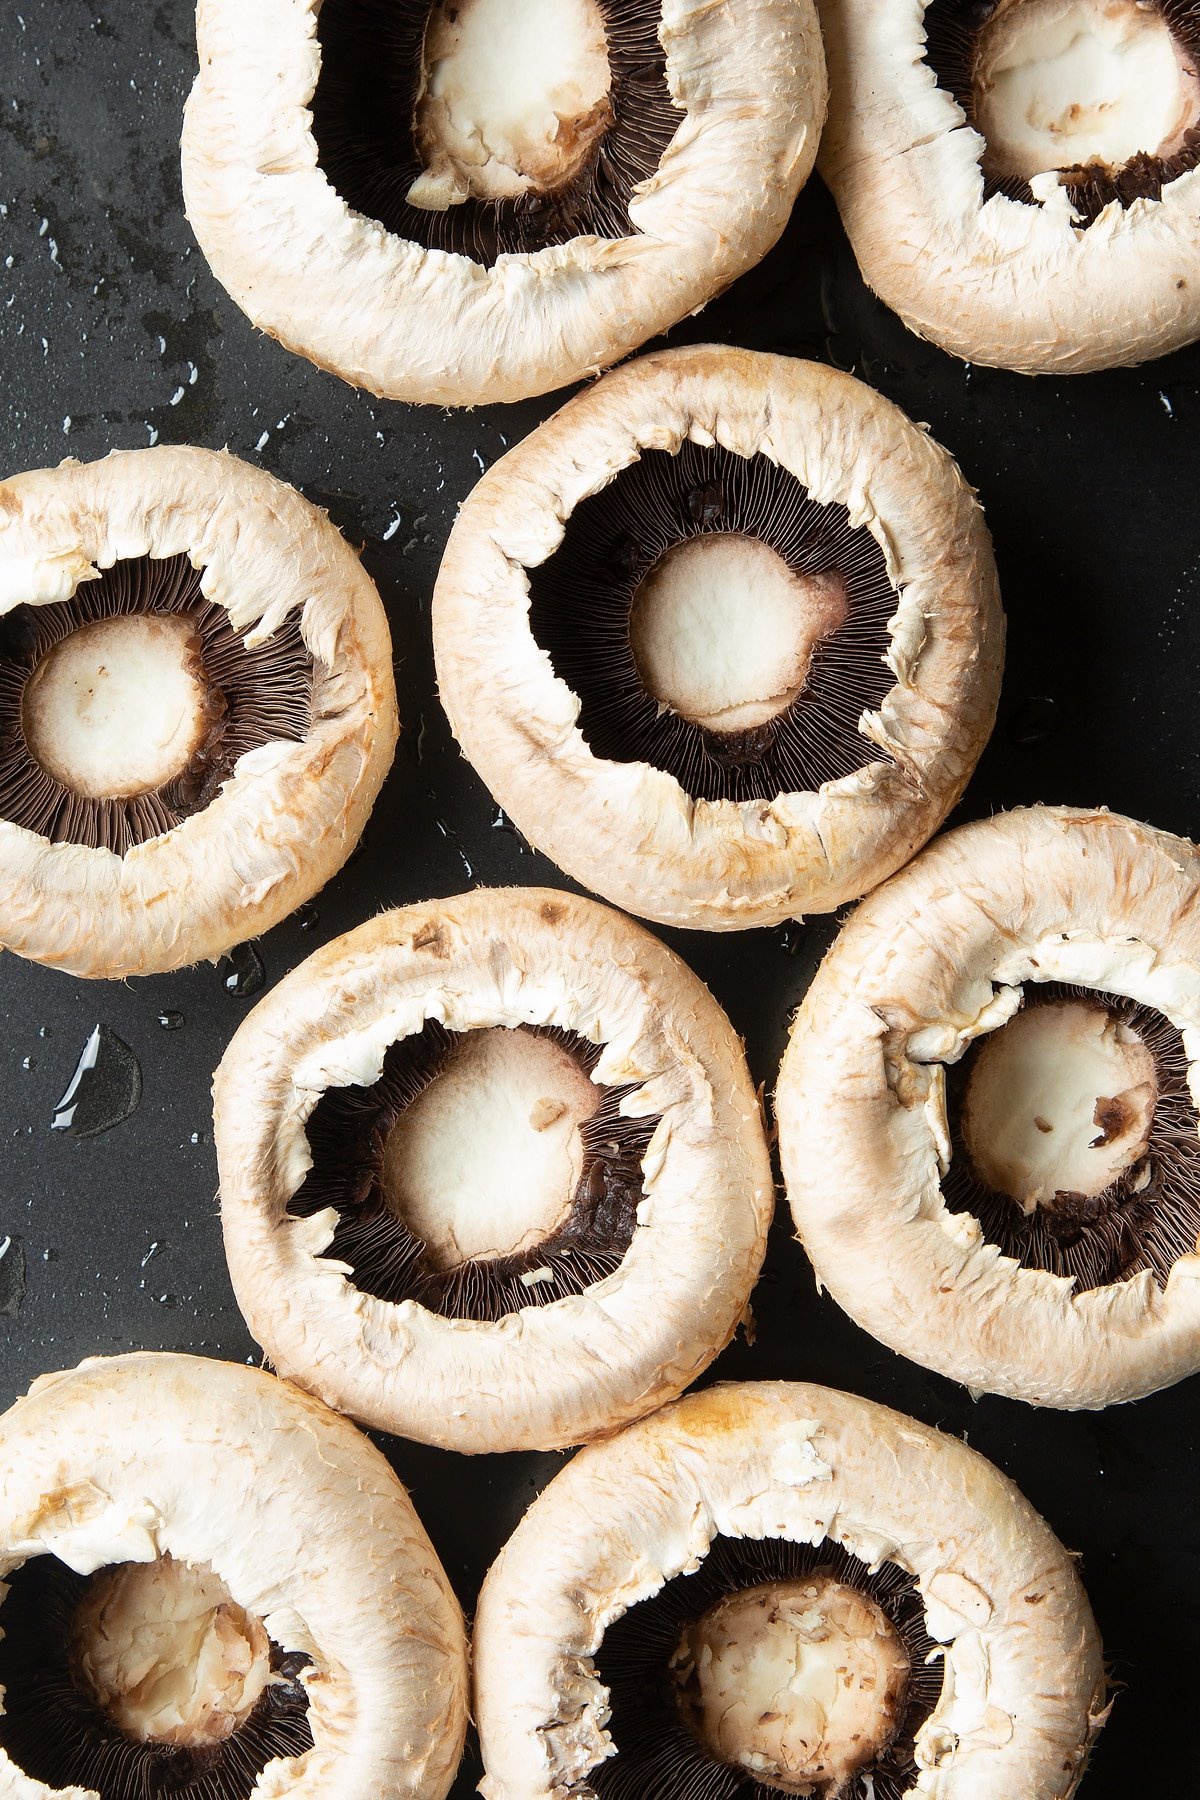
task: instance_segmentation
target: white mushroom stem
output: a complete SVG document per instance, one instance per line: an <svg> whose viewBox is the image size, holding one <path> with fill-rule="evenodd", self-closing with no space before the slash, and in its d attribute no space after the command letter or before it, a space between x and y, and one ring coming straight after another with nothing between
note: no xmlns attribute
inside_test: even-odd
<svg viewBox="0 0 1200 1800"><path fill-rule="evenodd" d="M892 1623L870 1597L827 1576L768 1584L731 1594L684 1629L673 1663L681 1712L712 1756L750 1771L757 1780L791 1793L838 1792L848 1778L871 1763L896 1730L910 1667L907 1653Z"/></svg>
<svg viewBox="0 0 1200 1800"><path fill-rule="evenodd" d="M740 732L758 727L786 709L804 687L814 650L821 640L845 621L848 609L844 580L834 575L797 576L769 545L748 535L719 533L688 539L666 553L647 575L636 593L629 623L635 658L643 685L660 702L694 723L716 732Z"/></svg>
<svg viewBox="0 0 1200 1800"><path fill-rule="evenodd" d="M101 1572L95 1579L77 1617L75 1652L79 1669L101 1707L122 1730L139 1740L198 1747L229 1738L251 1713L270 1679L270 1643L263 1624L237 1604L213 1569L163 1557L148 1563L123 1563Z"/></svg>
<svg viewBox="0 0 1200 1800"><path fill-rule="evenodd" d="M1171 155L1200 116L1200 82L1158 7L1124 0L1015 0L999 8L981 33L976 62L976 123L988 142L988 164L996 173L1028 179L1043 172L1094 162L1117 168L1139 152Z"/></svg>
<svg viewBox="0 0 1200 1800"><path fill-rule="evenodd" d="M554 1041L525 1030L500 1027L469 1032L457 1043L445 1067L398 1120L385 1149L384 1180L390 1203L424 1244L431 1262L446 1269L471 1259L506 1256L530 1249L559 1225L568 1214L582 1170L583 1148L578 1126L595 1112L600 1094L574 1057Z"/></svg>
<svg viewBox="0 0 1200 1800"><path fill-rule="evenodd" d="M412 204L429 208L445 207L473 196L486 199L512 198L532 188L548 189L570 180L611 121L609 94L611 80L604 23L595 0L490 0L457 0L436 7L427 27L423 89L417 108L417 139L426 167L407 195Z"/></svg>
<svg viewBox="0 0 1200 1800"><path fill-rule="evenodd" d="M212 715L196 656L194 629L187 618L135 614L97 621L75 630L44 657L27 684L23 705L23 725L30 750L41 766L75 792L89 797L130 796L154 790L185 770L203 737Z"/></svg>
<svg viewBox="0 0 1200 1800"><path fill-rule="evenodd" d="M1038 1006L1018 1014L982 1044L970 1076L963 1109L963 1133L975 1171L988 1185L1016 1200L1027 1213L1063 1194L1097 1197L1144 1155L1155 1112L1157 1080L1153 1056L1133 1030L1098 1005L1073 1002Z"/></svg>

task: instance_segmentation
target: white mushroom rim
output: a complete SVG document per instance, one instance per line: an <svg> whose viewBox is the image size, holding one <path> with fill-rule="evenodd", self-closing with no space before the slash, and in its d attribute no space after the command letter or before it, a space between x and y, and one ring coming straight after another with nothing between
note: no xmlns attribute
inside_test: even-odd
<svg viewBox="0 0 1200 1800"><path fill-rule="evenodd" d="M626 366L571 402L487 473L459 513L435 590L434 631L440 693L460 742L506 812L533 843L610 900L663 921L729 929L835 907L881 878L933 828L965 781L992 718L1004 634L989 545L974 499L949 459L897 410L854 379L814 365L709 346L656 354Z"/></svg>
<svg viewBox="0 0 1200 1800"><path fill-rule="evenodd" d="M768 1383L722 1387L687 1399L577 1457L534 1504L486 1579L476 1618L476 1694L488 1800L577 1792L587 1797L648 1792L837 1794L840 1800L894 1800L928 1786L954 1800L1010 1800L1014 1793L1064 1796L1074 1791L1105 1709L1105 1678L1095 1626L1069 1557L1012 1486L965 1446L868 1402L817 1388Z"/></svg>
<svg viewBox="0 0 1200 1800"><path fill-rule="evenodd" d="M1190 0L927 0L895 10L868 0L829 0L824 17L833 98L820 159L865 279L910 328L964 359L1034 373L1079 373L1142 362L1192 341L1200 330L1200 234L1196 227L1200 166L1200 23Z"/></svg>
<svg viewBox="0 0 1200 1800"><path fill-rule="evenodd" d="M729 0L719 8L697 8L687 0L371 0L267 0L247 33L240 0L201 0L197 16L200 72L184 118L183 165L187 213L216 272L255 320L291 347L377 393L444 404L522 398L592 373L703 304L770 248L811 168L826 104L824 58L813 0ZM347 271L354 270L355 308L343 304Z"/></svg>
<svg viewBox="0 0 1200 1800"><path fill-rule="evenodd" d="M17 951L86 975L119 975L165 969L221 952L280 919L323 884L350 853L392 757L396 730L390 644L379 596L335 528L297 493L226 454L162 447L13 477L6 485L0 544L0 939Z"/></svg>
<svg viewBox="0 0 1200 1800"><path fill-rule="evenodd" d="M457 1767L465 1726L465 1651L462 1622L436 1557L394 1475L353 1426L259 1371L185 1357L145 1354L86 1363L72 1373L44 1378L0 1423L0 1784L34 1798L62 1791L125 1800L152 1790L191 1799L298 1793L329 1800L368 1776L382 1793L442 1800Z"/></svg>
<svg viewBox="0 0 1200 1800"><path fill-rule="evenodd" d="M795 1218L820 1280L866 1327L903 1352L975 1386L1050 1404L1093 1406L1147 1392L1196 1368L1200 1267L1200 946L1189 920L1200 873L1192 846L1123 819L1048 808L1010 814L948 835L862 908L821 969L798 1017L777 1089L784 1169ZM862 1227L854 1196L868 1182L889 1286L872 1279L853 1251L841 1203ZM1040 865L1044 894L1025 871Z"/></svg>
<svg viewBox="0 0 1200 1800"><path fill-rule="evenodd" d="M484 891L387 915L321 951L256 1008L230 1047L216 1080L216 1136L227 1252L239 1302L277 1367L363 1419L422 1439L472 1450L577 1442L676 1394L732 1336L763 1254L772 1196L763 1127L741 1048L722 1013L693 975L637 927L592 903L541 890Z"/></svg>

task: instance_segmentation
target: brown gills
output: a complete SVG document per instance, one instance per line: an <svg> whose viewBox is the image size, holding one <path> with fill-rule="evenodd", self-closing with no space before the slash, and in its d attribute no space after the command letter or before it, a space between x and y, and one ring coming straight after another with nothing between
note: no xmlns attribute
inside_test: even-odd
<svg viewBox="0 0 1200 1800"><path fill-rule="evenodd" d="M502 200L469 199L440 210L410 205L407 195L423 168L416 137L416 110L422 75L425 34L434 6L430 0L324 0L316 22L322 62L311 109L321 169L346 204L393 234L426 247L461 254L487 267L508 253L531 253L581 237L617 239L636 234L628 209L636 188L653 176L682 119L667 87L665 54L657 36L662 19L660 0L597 0L607 33L612 121L583 168L561 186Z"/></svg>
<svg viewBox="0 0 1200 1800"><path fill-rule="evenodd" d="M286 1653L272 1645L272 1679L247 1720L230 1737L199 1749L135 1739L119 1729L73 1670L73 1625L91 1583L49 1553L31 1559L6 1578L10 1590L0 1606L0 1686L4 1691L4 1711L0 1719L0 1746L24 1774L52 1789L95 1790L105 1800L247 1800L263 1769L273 1759L299 1757L313 1747L306 1690L298 1677L312 1660L302 1652Z"/></svg>
<svg viewBox="0 0 1200 1800"><path fill-rule="evenodd" d="M927 1631L923 1604L914 1578L890 1562L874 1570L829 1539L813 1547L781 1539L739 1540L717 1537L696 1573L678 1576L609 1627L594 1660L599 1677L609 1690L612 1715L608 1728L618 1753L591 1771L588 1783L600 1800L776 1800L779 1787L757 1780L747 1769L714 1760L682 1718L669 1665L685 1628L728 1595L773 1582L786 1583L824 1575L873 1599L896 1630L909 1659L910 1673L897 1731L872 1762L840 1788L836 1800L902 1800L912 1792L918 1773L913 1758L915 1736L938 1703L942 1686L941 1667L926 1660L939 1649Z"/></svg>
<svg viewBox="0 0 1200 1800"><path fill-rule="evenodd" d="M877 708L896 680L885 660L890 643L888 625L898 606L881 548L865 527L853 527L844 505L816 502L794 475L760 454L746 459L722 448L685 442L676 454L650 449L572 511L559 548L544 564L529 570L531 630L559 676L581 701L579 727L593 755L618 762L644 762L669 774L696 800L768 801L783 793L812 791L885 757L858 729L861 714ZM663 706L646 690L638 673L629 625L635 595L650 569L675 545L708 533L730 533L761 540L798 576L839 576L849 605L845 622L815 646L805 686L791 705L769 721L746 732L716 733Z"/></svg>
<svg viewBox="0 0 1200 1800"><path fill-rule="evenodd" d="M1163 159L1143 150L1115 169L1097 160L1059 170L1082 229L1093 224L1107 205L1114 201L1127 208L1137 199L1159 200L1165 186L1200 164L1200 125L1187 132L1177 152ZM1004 0L931 0L925 9L926 61L942 88L953 95L970 125L975 125L975 71L980 35ZM1200 65L1200 0L1139 0L1160 13L1176 41L1195 67ZM1028 182L1019 176L994 176L984 169L984 200L998 193L1025 204L1039 205Z"/></svg>
<svg viewBox="0 0 1200 1800"><path fill-rule="evenodd" d="M1094 1005L1137 1034L1154 1059L1159 1094L1145 1155L1098 1196L1059 1194L1052 1206L1038 1206L1027 1216L1008 1195L998 1193L981 1180L971 1162L961 1127L962 1103L978 1043L946 1071L952 1161L941 1186L947 1209L976 1217L986 1240L1025 1267L1074 1278L1077 1292L1100 1288L1149 1270L1160 1289L1165 1287L1175 1261L1195 1253L1200 1227L1200 1143L1195 1106L1187 1083L1188 1061L1180 1033L1161 1013L1126 998L1060 983L1028 984L1024 990L1023 1007L1079 1002Z"/></svg>
<svg viewBox="0 0 1200 1800"><path fill-rule="evenodd" d="M203 597L200 572L182 555L163 559L144 557L119 561L97 579L82 583L71 600L42 606L20 605L0 619L0 817L55 842L108 849L123 857L132 847L168 832L209 805L244 753L274 740L302 741L311 725L314 667L295 617L290 617L269 642L247 649L224 607ZM26 684L48 653L83 626L135 614L183 617L191 624L208 710L207 730L187 769L155 790L126 797L96 797L78 793L42 766L29 748L22 716Z"/></svg>
<svg viewBox="0 0 1200 1800"><path fill-rule="evenodd" d="M597 1111L579 1126L584 1162L569 1215L557 1230L521 1255L470 1260L448 1269L434 1267L423 1243L388 1204L384 1180L385 1146L393 1125L444 1068L460 1035L431 1020L421 1031L394 1044L387 1052L381 1077L373 1086L327 1090L316 1105L306 1128L313 1166L286 1210L294 1217L308 1217L332 1206L340 1219L324 1257L349 1264L356 1289L388 1302L411 1300L446 1317L493 1321L526 1307L547 1305L603 1280L620 1266L637 1229L637 1208L644 1196L641 1165L659 1118L626 1119L618 1109L629 1088L600 1087ZM588 1076L599 1061L600 1047L570 1032L552 1027L519 1027L551 1040L576 1058ZM521 1277L537 1272L539 1279L528 1283Z"/></svg>

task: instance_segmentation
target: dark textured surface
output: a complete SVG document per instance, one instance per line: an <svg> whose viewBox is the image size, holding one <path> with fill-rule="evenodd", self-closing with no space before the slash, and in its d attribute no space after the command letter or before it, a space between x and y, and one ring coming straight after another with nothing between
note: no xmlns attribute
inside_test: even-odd
<svg viewBox="0 0 1200 1800"><path fill-rule="evenodd" d="M393 621L405 737L361 855L318 900L313 913L278 928L261 946L269 982L317 945L387 905L483 883L561 880L495 821L491 800L454 751L433 693L427 603L452 512L482 468L554 406L554 399L454 416L371 401L256 335L210 277L181 213L176 138L195 53L186 0L6 0L0 97L0 389L4 465L13 470L160 440L228 446L304 489L363 549ZM832 360L863 375L932 427L982 492L995 536L1011 631L1000 726L969 793L964 816L1035 799L1109 805L1178 831L1196 831L1199 748L1192 701L1200 639L1200 522L1194 497L1200 430L1200 355L1190 351L1140 371L1047 383L962 367L915 340L862 289L826 195L813 183L779 249L673 341L716 339ZM0 1264L0 1401L16 1396L36 1374L95 1352L165 1346L239 1358L254 1354L230 1295L221 1253L208 1090L211 1071L245 1008L213 968L122 985L89 986L5 957L0 965L1 1236L18 1240ZM968 1438L1016 1479L1082 1561L1122 1694L1082 1792L1093 1800L1128 1800L1156 1777L1183 1795L1197 1791L1190 1725L1200 1673L1200 1568L1194 1503L1200 1467L1195 1383L1100 1417L1047 1414L967 1394L880 1349L816 1294L804 1260L781 1221L756 1303L757 1343L730 1349L716 1374L818 1379L875 1397ZM482 1572L559 1456L506 1457L472 1462L400 1443L390 1446L468 1608ZM724 938L668 934L732 1012L761 1080L773 1081L789 1017L832 930L822 923ZM113 1131L84 1140L48 1130L57 1101L97 1020L137 1051L145 1081L139 1109Z"/></svg>

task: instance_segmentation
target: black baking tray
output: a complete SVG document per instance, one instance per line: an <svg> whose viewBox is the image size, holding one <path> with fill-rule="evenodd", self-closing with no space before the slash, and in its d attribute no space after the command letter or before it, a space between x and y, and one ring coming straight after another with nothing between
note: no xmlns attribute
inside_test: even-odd
<svg viewBox="0 0 1200 1800"><path fill-rule="evenodd" d="M435 696L429 629L430 592L453 513L481 471L566 396L457 414L374 401L258 336L211 276L183 218L177 151L181 111L196 61L190 6L175 0L4 0L0 111L0 390L8 471L159 441L225 446L300 487L360 546L391 617L405 737L360 853L314 904L259 945L268 985L319 945L389 905L498 882L571 885L512 832L454 746ZM1200 639L1200 352L1187 351L1141 369L1060 382L966 367L915 339L863 288L828 194L812 180L779 247L671 342L720 341L821 359L862 376L931 428L982 493L995 540L1010 628L1000 723L957 818L1037 800L1108 806L1185 834L1196 833L1200 744L1194 706ZM86 984L5 956L0 962L0 1244L0 1404L9 1404L37 1374L95 1354L146 1346L258 1360L229 1290L220 1240L209 1092L211 1073L248 1004L213 967L121 984ZM1082 1792L1091 1800L1127 1800L1165 1782L1183 1796L1199 1791L1190 1730L1200 1678L1200 1455L1195 1382L1098 1416L1044 1413L965 1391L885 1351L821 1297L781 1210L755 1306L757 1339L730 1347L708 1378L807 1378L857 1391L965 1438L1010 1474L1081 1560L1120 1691ZM465 1459L396 1440L380 1440L414 1497L468 1613L483 1573L532 1497L564 1460L555 1454ZM707 981L744 1035L757 1079L773 1084L791 1015L837 925L824 918L773 932L663 934ZM96 1024L118 1034L141 1064L141 1103L123 1123L87 1139L50 1130L57 1103ZM479 1771L469 1759L454 1794L468 1796Z"/></svg>

